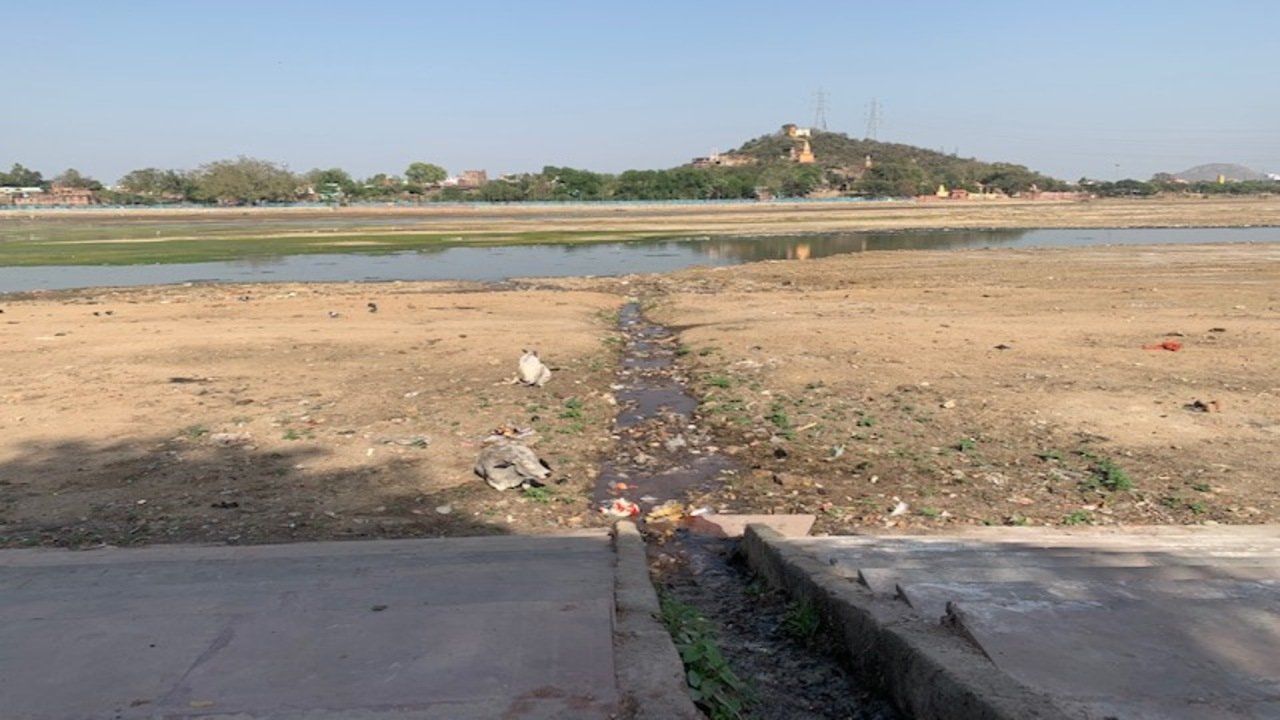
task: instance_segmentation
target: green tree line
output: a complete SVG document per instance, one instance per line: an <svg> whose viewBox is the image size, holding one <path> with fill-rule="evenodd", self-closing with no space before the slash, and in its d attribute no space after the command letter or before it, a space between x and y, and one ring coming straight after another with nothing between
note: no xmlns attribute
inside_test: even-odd
<svg viewBox="0 0 1280 720"><path fill-rule="evenodd" d="M315 201L333 203L388 201L480 201L485 202L718 200L769 197L805 197L818 193L875 198L932 194L939 188L1017 195L1033 191L1080 189L1102 196L1144 196L1158 194L1246 194L1278 192L1280 184L1274 181L1181 183L1164 174L1150 180L1088 181L1070 184L1012 163L991 163L907 145L850 138L843 134L814 130L808 138L817 161L810 164L797 163L790 157L798 142L784 129L749 141L716 162L690 164L668 169L628 170L614 175L569 167L545 166L540 172L511 175L475 187L441 186L448 174L441 165L414 161L399 175L381 173L359 180L341 168L315 169L298 175L281 164L247 157L211 162L192 170L146 168L130 171L111 189L71 168L48 181L39 172L15 163L8 173L0 172L0 185L30 187L58 184L95 190L102 201L109 204L195 203L237 205Z"/></svg>

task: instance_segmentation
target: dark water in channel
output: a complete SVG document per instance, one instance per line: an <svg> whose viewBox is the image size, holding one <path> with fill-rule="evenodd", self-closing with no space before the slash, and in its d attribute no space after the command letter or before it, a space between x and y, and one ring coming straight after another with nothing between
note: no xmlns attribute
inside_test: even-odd
<svg viewBox="0 0 1280 720"><path fill-rule="evenodd" d="M722 266L771 259L809 259L865 251L994 247L1026 248L1111 245L1280 242L1280 227L1240 228L967 230L837 233L725 237L569 245L471 246L435 246L416 251L378 254L351 253L291 256L208 263L116 266L0 267L0 292L108 286L127 286L197 282L318 282L426 280L500 281L514 277L598 276L671 271L695 265Z"/></svg>

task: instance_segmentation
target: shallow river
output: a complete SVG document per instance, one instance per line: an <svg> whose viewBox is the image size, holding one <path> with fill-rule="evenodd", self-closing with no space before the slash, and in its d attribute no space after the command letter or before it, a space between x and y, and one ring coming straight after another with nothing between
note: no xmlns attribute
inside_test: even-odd
<svg viewBox="0 0 1280 720"><path fill-rule="evenodd" d="M501 281L512 277L597 276L670 271L696 265L720 266L772 259L812 259L832 255L877 250L944 249L987 247L1034 247L1233 242L1262 243L1280 242L1279 227L1249 228L969 230L827 233L781 236L694 238L683 240L576 245L466 246L437 246L419 251L376 254L355 253L293 256L210 263L119 266L0 267L0 292L109 286L129 286L194 282L313 282L429 280Z"/></svg>

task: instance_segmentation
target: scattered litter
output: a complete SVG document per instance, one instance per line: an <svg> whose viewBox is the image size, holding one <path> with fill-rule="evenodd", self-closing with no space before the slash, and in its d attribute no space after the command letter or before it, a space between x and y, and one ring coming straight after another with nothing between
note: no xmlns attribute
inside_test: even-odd
<svg viewBox="0 0 1280 720"><path fill-rule="evenodd" d="M600 508L601 512L609 516L623 518L640 516L640 507L635 503L623 498L619 498L609 503L607 503Z"/></svg>
<svg viewBox="0 0 1280 720"><path fill-rule="evenodd" d="M1221 407L1219 401L1215 400L1211 400L1207 402L1203 401L1197 399L1191 403L1184 405L1184 409L1194 412L1216 413L1221 411Z"/></svg>
<svg viewBox="0 0 1280 720"><path fill-rule="evenodd" d="M436 507L434 509L437 514L446 515L450 514L454 511L450 504L445 504Z"/></svg>
<svg viewBox="0 0 1280 720"><path fill-rule="evenodd" d="M1012 349L1012 346L1002 343L995 346L994 345L994 349L1001 350L1007 350Z"/></svg>
<svg viewBox="0 0 1280 720"><path fill-rule="evenodd" d="M209 383L207 382L212 382L213 378L205 377L174 376L169 378L168 382L174 384Z"/></svg>
<svg viewBox="0 0 1280 720"><path fill-rule="evenodd" d="M1180 351L1183 347L1182 343L1170 340L1159 343L1144 345L1142 349L1149 350L1164 350L1174 352Z"/></svg>
<svg viewBox="0 0 1280 720"><path fill-rule="evenodd" d="M543 387L550 379L551 371L539 358L536 350L525 349L518 363L518 377L520 383L531 386Z"/></svg>
<svg viewBox="0 0 1280 720"><path fill-rule="evenodd" d="M679 501L671 500L655 508L648 513L645 517L645 523L677 523L686 515L685 510Z"/></svg>
<svg viewBox="0 0 1280 720"><path fill-rule="evenodd" d="M549 477L552 473L550 465L540 458L528 447L518 442L504 438L500 438L487 446L480 452L473 468L474 472L483 479L492 487L499 490L513 489L526 485L537 487L542 485L541 481Z"/></svg>
<svg viewBox="0 0 1280 720"><path fill-rule="evenodd" d="M252 437L250 433L244 432L235 433L223 432L209 434L208 440L212 444L221 447L232 447L246 445L252 441Z"/></svg>
<svg viewBox="0 0 1280 720"><path fill-rule="evenodd" d="M846 448L844 444L832 447L830 456L826 460L831 461L841 458L845 454Z"/></svg>
<svg viewBox="0 0 1280 720"><path fill-rule="evenodd" d="M1220 327L1214 327L1209 329L1209 333L1225 333L1227 328Z"/></svg>
<svg viewBox="0 0 1280 720"><path fill-rule="evenodd" d="M371 313L376 313L378 310L378 305L374 302L368 302L367 305L368 311Z"/></svg>
<svg viewBox="0 0 1280 720"><path fill-rule="evenodd" d="M897 498L893 498L897 501L893 509L889 512L889 517L894 517L906 514L909 510L909 505L905 502L902 501Z"/></svg>
<svg viewBox="0 0 1280 720"><path fill-rule="evenodd" d="M530 437L537 434L536 430L532 428L522 428L510 425L503 425L497 427L490 431L490 436L484 441L493 442L500 438L504 438L520 439Z"/></svg>
<svg viewBox="0 0 1280 720"><path fill-rule="evenodd" d="M239 503L236 501L219 501L211 504L209 507L219 509L233 509L239 507Z"/></svg>
<svg viewBox="0 0 1280 720"><path fill-rule="evenodd" d="M402 446L425 448L432 442L428 436L413 436L401 438L382 437L378 440L383 444L392 444Z"/></svg>

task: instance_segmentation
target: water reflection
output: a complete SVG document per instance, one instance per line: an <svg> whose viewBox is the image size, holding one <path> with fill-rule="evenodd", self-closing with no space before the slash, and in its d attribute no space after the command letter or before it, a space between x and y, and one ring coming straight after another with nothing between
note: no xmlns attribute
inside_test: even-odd
<svg viewBox="0 0 1280 720"><path fill-rule="evenodd" d="M1014 245L1033 232L1045 231L1017 230L991 230L831 233L784 236L751 236L709 239L692 244L711 258L735 260L741 262L782 259L815 259L832 255L885 250L936 249Z"/></svg>
<svg viewBox="0 0 1280 720"><path fill-rule="evenodd" d="M0 292L106 286L121 286L200 282L248 282L281 281L316 282L427 280L499 281L515 277L597 276L671 271L694 265L722 266L762 260L815 259L833 255L874 251L987 247L1027 247L1236 242L1280 242L1280 227L1215 229L1195 228L1159 229L953 230L753 236L563 245L430 245L413 251L258 257L226 262L131 266L0 267Z"/></svg>

